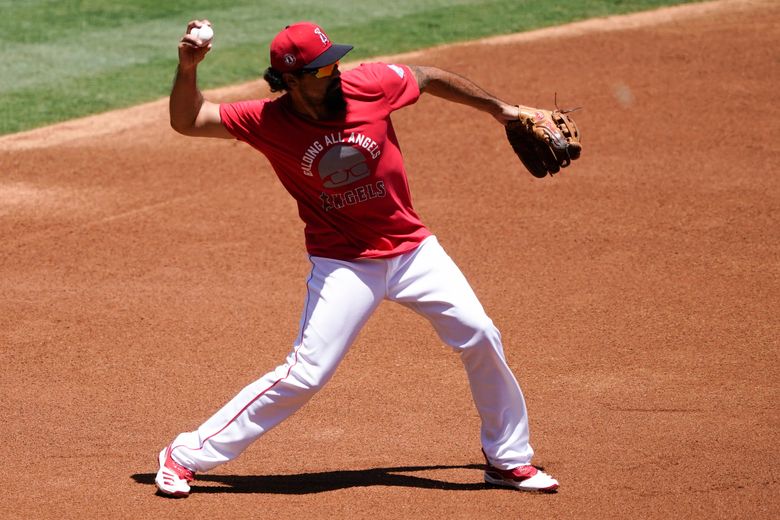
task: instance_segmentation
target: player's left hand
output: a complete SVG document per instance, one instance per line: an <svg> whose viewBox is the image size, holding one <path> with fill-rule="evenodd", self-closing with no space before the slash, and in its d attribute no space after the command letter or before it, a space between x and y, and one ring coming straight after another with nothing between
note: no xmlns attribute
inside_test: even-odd
<svg viewBox="0 0 780 520"><path fill-rule="evenodd" d="M517 156L532 175L539 178L558 173L560 169L570 165L571 161L578 159L582 150L579 128L568 114L574 110L547 110L518 105L513 112L517 114L513 120L509 120L505 126L507 138Z"/></svg>

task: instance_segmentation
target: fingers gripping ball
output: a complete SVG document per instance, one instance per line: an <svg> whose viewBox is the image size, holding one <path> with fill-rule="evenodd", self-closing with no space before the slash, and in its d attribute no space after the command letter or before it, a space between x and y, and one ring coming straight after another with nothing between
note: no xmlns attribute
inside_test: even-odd
<svg viewBox="0 0 780 520"><path fill-rule="evenodd" d="M195 27L191 29L189 34L199 40L199 45L202 47L208 45L211 41L214 35L213 29L208 25L203 25L200 27Z"/></svg>
<svg viewBox="0 0 780 520"><path fill-rule="evenodd" d="M558 110L550 111L523 106L519 106L519 119L506 124L506 134L510 144L522 163L534 177L540 178L557 173L563 168L569 166L572 160L576 160L580 156L582 149L579 130L575 122L569 115L574 110Z"/></svg>

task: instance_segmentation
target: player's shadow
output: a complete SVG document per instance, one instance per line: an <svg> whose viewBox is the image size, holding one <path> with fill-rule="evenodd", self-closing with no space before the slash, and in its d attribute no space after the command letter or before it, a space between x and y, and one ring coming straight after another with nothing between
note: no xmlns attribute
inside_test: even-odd
<svg viewBox="0 0 780 520"><path fill-rule="evenodd" d="M192 493L232 493L305 494L318 493L356 487L381 486L390 486L448 490L481 490L487 487L482 481L482 473L475 473L475 483L462 483L421 476L410 475L410 473L465 469L470 470L482 470L485 466L478 464L464 465L414 466L335 471L286 475L218 475L200 474L192 484ZM155 473L139 473L131 476L138 484L154 485Z"/></svg>

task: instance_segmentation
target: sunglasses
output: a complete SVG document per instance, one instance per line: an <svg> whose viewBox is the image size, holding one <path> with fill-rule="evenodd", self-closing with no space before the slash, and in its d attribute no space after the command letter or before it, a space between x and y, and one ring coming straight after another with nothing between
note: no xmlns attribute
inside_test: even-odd
<svg viewBox="0 0 780 520"><path fill-rule="evenodd" d="M335 70L339 63L339 60L333 63L316 69L303 71L314 76L319 79L329 77L333 75Z"/></svg>

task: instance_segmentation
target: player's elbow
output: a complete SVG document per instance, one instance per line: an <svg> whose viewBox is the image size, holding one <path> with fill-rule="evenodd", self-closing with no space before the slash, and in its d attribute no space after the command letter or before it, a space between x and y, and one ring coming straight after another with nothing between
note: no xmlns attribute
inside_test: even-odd
<svg viewBox="0 0 780 520"><path fill-rule="evenodd" d="M171 118L170 121L170 125L172 129L178 133L185 135L187 135L187 126L182 124L182 123L175 120L176 119Z"/></svg>
<svg viewBox="0 0 780 520"><path fill-rule="evenodd" d="M172 118L170 120L171 128L178 133L190 137L224 137L216 131L221 129L221 125L214 124L210 124L197 117L192 120L188 119Z"/></svg>
<svg viewBox="0 0 780 520"><path fill-rule="evenodd" d="M196 135L197 130L194 123L184 123L173 118L170 118L170 124L171 128L178 133L187 136L192 136Z"/></svg>
<svg viewBox="0 0 780 520"><path fill-rule="evenodd" d="M412 71L418 84L418 88L423 93L431 80L432 76L436 69L430 67L415 65L409 65L410 70Z"/></svg>
<svg viewBox="0 0 780 520"><path fill-rule="evenodd" d="M196 114L186 113L178 114L172 111L170 118L171 127L177 132L183 135L195 137L214 137L228 139L234 138L222 124L219 109L219 105L212 103L204 102Z"/></svg>

